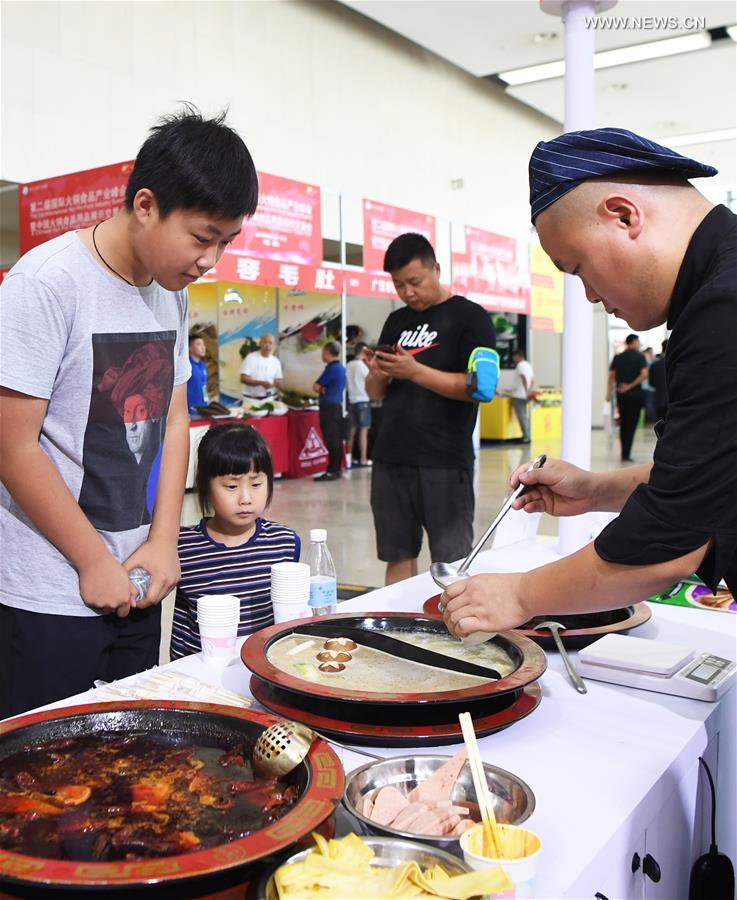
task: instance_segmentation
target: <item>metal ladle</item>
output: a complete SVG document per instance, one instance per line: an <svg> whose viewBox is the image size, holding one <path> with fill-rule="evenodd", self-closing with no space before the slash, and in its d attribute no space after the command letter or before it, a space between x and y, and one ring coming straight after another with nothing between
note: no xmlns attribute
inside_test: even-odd
<svg viewBox="0 0 737 900"><path fill-rule="evenodd" d="M551 620L538 623L534 627L535 631L542 629L548 630L551 634L569 675L569 676L579 694L587 694L587 688L583 681L573 666L566 650L560 637L559 631L566 630L566 626L561 623Z"/></svg>
<svg viewBox="0 0 737 900"><path fill-rule="evenodd" d="M287 720L281 720L266 728L258 738L254 747L252 759L254 769L260 775L272 778L281 778L297 767L307 755L315 738L318 737L336 746L376 760L380 760L384 758L332 740L300 723Z"/></svg>
<svg viewBox="0 0 737 900"><path fill-rule="evenodd" d="M471 564L502 520L510 510L517 499L533 487L520 483L505 501L496 517L465 559L457 568L451 564L444 562L435 562L431 564L430 573L436 584L444 591L451 584L469 577L468 570ZM462 640L470 644L478 644L490 639L494 634L483 632L477 632ZM546 460L546 455L542 454L534 459L527 471L542 467Z"/></svg>

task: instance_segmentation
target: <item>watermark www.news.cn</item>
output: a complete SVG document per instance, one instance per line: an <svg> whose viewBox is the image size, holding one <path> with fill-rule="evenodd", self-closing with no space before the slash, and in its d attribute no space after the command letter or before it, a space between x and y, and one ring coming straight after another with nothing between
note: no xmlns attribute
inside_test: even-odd
<svg viewBox="0 0 737 900"><path fill-rule="evenodd" d="M613 30L674 30L703 31L707 29L705 16L662 16L650 15L648 16L588 16L584 18L586 28L600 31Z"/></svg>

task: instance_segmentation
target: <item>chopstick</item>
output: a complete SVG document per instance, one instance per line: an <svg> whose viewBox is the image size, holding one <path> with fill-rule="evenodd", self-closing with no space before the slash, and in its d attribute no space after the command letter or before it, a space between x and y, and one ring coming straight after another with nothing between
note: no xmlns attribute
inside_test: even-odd
<svg viewBox="0 0 737 900"><path fill-rule="evenodd" d="M483 831L483 855L492 856L497 859L503 858L501 835L499 833L484 771L471 716L468 712L459 713L459 719L465 743L475 791L480 811Z"/></svg>

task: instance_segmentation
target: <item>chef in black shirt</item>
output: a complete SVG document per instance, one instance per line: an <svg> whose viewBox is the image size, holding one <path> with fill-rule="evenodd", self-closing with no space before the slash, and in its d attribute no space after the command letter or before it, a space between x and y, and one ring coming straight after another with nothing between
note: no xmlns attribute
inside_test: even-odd
<svg viewBox="0 0 737 900"><path fill-rule="evenodd" d="M526 573L477 576L450 586L443 597L448 628L459 636L478 630L497 631L518 626L533 616L610 609L641 600L695 572L713 590L722 578L733 592L737 592L737 217L722 205L714 206L686 179L714 175L717 171L627 131L609 128L566 134L536 147L530 161L532 219L543 247L561 271L581 277L589 303L599 303L640 331L666 323L672 331L665 356L669 404L665 420L656 425L657 442L652 463L596 474L556 460L526 475L522 466L511 477L513 487L521 481L535 487L514 505L527 511L569 516L595 510L620 512L592 543L566 558Z"/></svg>
<svg viewBox="0 0 737 900"><path fill-rule="evenodd" d="M379 559L387 563L386 584L417 574L417 560L421 547L423 528L427 531L432 561L453 561L464 558L472 547L474 503L472 434L478 407L468 394L466 375L469 358L476 348L495 348L495 333L490 316L480 305L447 291L440 283L440 268L431 245L423 235L408 233L396 237L386 250L384 265L404 306L390 314L383 326L377 351L370 361L366 387L370 398L383 400L381 422L373 450L371 498Z"/></svg>

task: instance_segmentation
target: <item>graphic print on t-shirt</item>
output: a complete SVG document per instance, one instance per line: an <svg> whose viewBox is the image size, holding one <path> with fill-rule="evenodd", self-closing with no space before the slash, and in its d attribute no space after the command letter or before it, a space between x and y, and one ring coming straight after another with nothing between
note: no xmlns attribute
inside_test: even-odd
<svg viewBox="0 0 737 900"><path fill-rule="evenodd" d="M93 363L92 391L84 440L83 457L84 474L78 502L94 527L101 530L115 532L133 529L150 523L151 517L147 504L147 488L153 464L161 449L173 386L176 331L163 331L138 334L92 334Z"/></svg>
<svg viewBox="0 0 737 900"><path fill-rule="evenodd" d="M397 341L397 345L400 346L411 355L416 355L421 352L439 346L439 342L436 339L439 333L435 330L430 330L427 324L423 322L422 326L402 331Z"/></svg>

